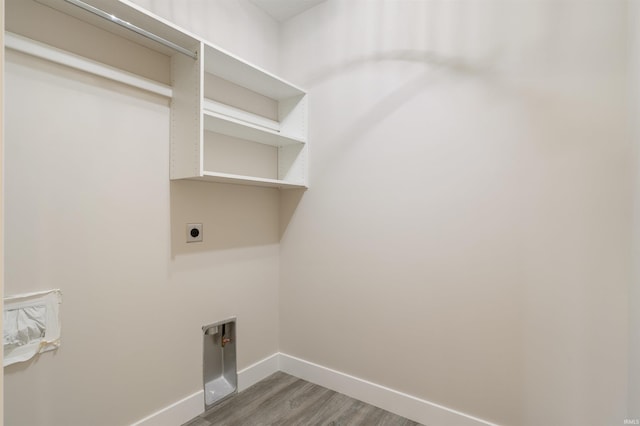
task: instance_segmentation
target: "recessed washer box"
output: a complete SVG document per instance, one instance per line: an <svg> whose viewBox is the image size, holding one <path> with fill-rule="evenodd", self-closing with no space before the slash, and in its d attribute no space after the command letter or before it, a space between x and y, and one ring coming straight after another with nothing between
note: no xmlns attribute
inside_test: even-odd
<svg viewBox="0 0 640 426"><path fill-rule="evenodd" d="M202 327L203 333L203 382L206 410L237 392L236 342L236 318L231 318L211 324Z"/></svg>

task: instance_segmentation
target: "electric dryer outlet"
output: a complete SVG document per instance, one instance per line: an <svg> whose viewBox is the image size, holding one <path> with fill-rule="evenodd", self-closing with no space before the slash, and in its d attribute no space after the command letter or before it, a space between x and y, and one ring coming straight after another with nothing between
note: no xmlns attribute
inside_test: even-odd
<svg viewBox="0 0 640 426"><path fill-rule="evenodd" d="M191 223L187 224L186 231L186 243L200 242L204 241L203 240L203 224L199 223Z"/></svg>

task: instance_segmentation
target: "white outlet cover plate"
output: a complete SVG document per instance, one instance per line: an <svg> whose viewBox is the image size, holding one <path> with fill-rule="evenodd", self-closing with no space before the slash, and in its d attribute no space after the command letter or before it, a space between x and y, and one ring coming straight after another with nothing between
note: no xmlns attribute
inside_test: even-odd
<svg viewBox="0 0 640 426"><path fill-rule="evenodd" d="M203 240L203 224L199 223L189 223L186 227L186 241L187 243L198 242L202 242ZM198 231L198 235L194 237L191 233L194 229Z"/></svg>

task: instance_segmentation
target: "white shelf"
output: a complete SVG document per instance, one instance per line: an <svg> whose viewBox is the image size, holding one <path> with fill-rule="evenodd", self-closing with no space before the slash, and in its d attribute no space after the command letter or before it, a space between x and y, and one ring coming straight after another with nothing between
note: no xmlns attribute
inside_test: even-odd
<svg viewBox="0 0 640 426"><path fill-rule="evenodd" d="M219 48L205 43L204 54L204 71L218 76L237 85L245 87L255 92L276 100L281 100L306 94L304 90L274 75L229 53Z"/></svg>
<svg viewBox="0 0 640 426"><path fill-rule="evenodd" d="M121 19L146 30L190 51L199 42L198 37L162 18L149 12L141 7L127 0L82 0L83 2L106 12ZM35 0L46 5L78 19L154 50L170 56L174 54L173 50L132 31L125 29L114 23L97 16L63 0Z"/></svg>
<svg viewBox="0 0 640 426"><path fill-rule="evenodd" d="M208 110L204 110L204 128L205 130L259 143L279 147L294 144L303 144L307 142L297 138L282 135L278 132L266 128L242 121L220 114Z"/></svg>
<svg viewBox="0 0 640 426"><path fill-rule="evenodd" d="M242 122L254 125L258 127L265 128L279 133L281 127L279 122L244 110L227 105L223 103L204 98L203 101L203 111L213 113L236 119Z"/></svg>
<svg viewBox="0 0 640 426"><path fill-rule="evenodd" d="M227 183L246 185L260 186L282 188L296 188L303 189L307 188L306 184L300 183L294 183L282 180L280 180L233 174L213 172L207 172L205 171L202 176L192 178L190 179L205 181Z"/></svg>
<svg viewBox="0 0 640 426"><path fill-rule="evenodd" d="M138 5L128 0L81 0L85 3L161 37L186 49L196 51L195 47L200 43L204 43L204 71L219 76L224 79L274 99L278 100L306 94L304 90L230 53L219 47L203 41L199 37L152 13ZM63 0L35 0L69 15L147 47L170 56L176 52L160 44L97 16Z"/></svg>
<svg viewBox="0 0 640 426"><path fill-rule="evenodd" d="M304 91L232 56L226 56L202 42L198 48L198 59L194 61L183 55L172 55L172 82L174 93L172 101L172 126L171 179L189 179L280 188L307 188L308 145L307 140L307 98ZM265 155L264 150L251 147L251 143L275 148L274 155ZM265 102L266 109L256 108L256 103Z"/></svg>
<svg viewBox="0 0 640 426"><path fill-rule="evenodd" d="M75 5L65 0L35 0L68 15L168 56L171 63L171 88L108 67L96 67L93 63L58 54L47 59L67 62L81 69L157 93L171 97L171 135L170 179L192 179L283 188L306 188L308 156L307 127L307 95L304 90L218 47L212 45L193 34L127 0L81 0L84 4ZM255 161L263 150L245 145L247 141L273 147L274 155L267 156L265 161ZM223 140L226 136L238 139L231 145ZM266 175L274 178L263 178L266 169L274 171ZM206 164L219 170L203 170ZM209 140L205 149L205 130ZM213 136L220 143L210 143ZM243 174L223 173L236 171ZM240 155L230 155L232 151Z"/></svg>

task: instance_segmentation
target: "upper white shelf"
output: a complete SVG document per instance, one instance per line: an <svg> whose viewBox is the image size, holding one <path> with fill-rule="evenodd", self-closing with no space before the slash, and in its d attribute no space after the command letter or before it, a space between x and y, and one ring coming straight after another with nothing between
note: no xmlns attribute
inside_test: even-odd
<svg viewBox="0 0 640 426"><path fill-rule="evenodd" d="M224 79L276 100L280 100L305 94L304 90L272 74L249 62L245 61L217 46L204 41L204 64L205 72L216 75ZM190 51L196 51L201 38L127 0L81 0L85 3L154 34ZM41 3L74 17L169 56L176 55L175 51L143 36L93 14L63 0L35 0Z"/></svg>
<svg viewBox="0 0 640 426"><path fill-rule="evenodd" d="M149 12L141 7L127 0L81 0L85 3L129 23L141 28L188 50L194 51L199 42L199 38L170 22ZM35 0L40 3L95 26L169 56L174 55L176 51L105 19L83 9L64 0Z"/></svg>
<svg viewBox="0 0 640 426"><path fill-rule="evenodd" d="M280 78L221 49L205 43L204 66L205 72L216 75L226 80L275 100L280 100L306 94L304 90Z"/></svg>

